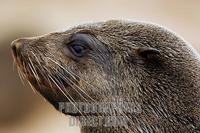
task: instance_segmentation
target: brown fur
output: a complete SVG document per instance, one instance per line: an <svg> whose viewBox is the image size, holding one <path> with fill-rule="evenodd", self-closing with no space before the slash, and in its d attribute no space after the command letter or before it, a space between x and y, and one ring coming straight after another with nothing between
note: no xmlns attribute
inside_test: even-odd
<svg viewBox="0 0 200 133"><path fill-rule="evenodd" d="M133 113L123 112L130 120L128 123L128 129L124 127L105 127L103 124L96 127L82 126L80 130L84 133L105 132L133 132L137 133L148 132L178 132L182 133L195 132L200 132L200 98L199 94L200 82L200 64L199 55L192 49L190 45L178 36L165 28L152 24L137 22L129 22L112 20L110 21L78 26L63 32L57 32L46 35L40 37L19 39L13 42L13 45L20 45L18 57L15 57L18 65L25 74L25 76L38 91L52 104L58 109L58 102L65 102L69 101L60 91L56 85L50 79L49 83L47 75L51 73L56 80L55 75L59 72L65 73L58 64L62 65L65 69L73 73L73 77L69 74L65 75L70 79L83 90L93 99L97 102L116 102L120 99L134 104L140 108L141 112L137 113ZM89 56L80 60L73 60L66 54L65 47L69 41L71 36L78 33L87 34L92 35L96 46ZM155 54L149 57L143 57L138 54L138 49L143 47L159 49L160 55ZM62 88L77 102L87 102L71 87L62 85ZM29 57L35 68L36 76L33 73L27 66L30 62ZM116 115L121 113L112 108L111 109ZM99 114L83 114L87 116L98 116ZM68 115L81 116L80 112ZM82 93L89 102L92 102L91 99ZM112 114L105 114L102 115L103 119ZM51 60L57 61L57 64ZM35 77L39 78L37 82ZM80 120L81 123L85 122Z"/></svg>

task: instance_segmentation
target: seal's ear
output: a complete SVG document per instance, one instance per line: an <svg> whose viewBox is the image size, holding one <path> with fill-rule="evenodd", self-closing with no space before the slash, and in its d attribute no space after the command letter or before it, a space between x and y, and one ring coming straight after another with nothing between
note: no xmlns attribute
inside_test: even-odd
<svg viewBox="0 0 200 133"><path fill-rule="evenodd" d="M159 50L155 48L145 47L139 47L139 49L138 47L136 51L137 55L138 55L144 58L148 58L153 56L156 55L160 55L160 51Z"/></svg>

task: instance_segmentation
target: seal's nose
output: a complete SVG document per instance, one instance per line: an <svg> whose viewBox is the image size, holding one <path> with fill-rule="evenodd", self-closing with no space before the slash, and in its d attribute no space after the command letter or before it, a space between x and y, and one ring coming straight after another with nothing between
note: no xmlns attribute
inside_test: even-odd
<svg viewBox="0 0 200 133"><path fill-rule="evenodd" d="M13 54L16 58L17 55L17 51L16 44L14 43L12 43L11 46Z"/></svg>
<svg viewBox="0 0 200 133"><path fill-rule="evenodd" d="M14 56L17 57L24 42L24 39L16 39L18 40L14 40L11 44L12 51Z"/></svg>

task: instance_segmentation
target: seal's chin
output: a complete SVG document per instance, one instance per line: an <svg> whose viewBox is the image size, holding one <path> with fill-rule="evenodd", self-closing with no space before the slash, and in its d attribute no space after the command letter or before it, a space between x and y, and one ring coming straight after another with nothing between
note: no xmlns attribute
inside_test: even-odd
<svg viewBox="0 0 200 133"><path fill-rule="evenodd" d="M53 85L49 85L44 79L40 81L37 80L33 75L29 75L27 78L28 80L35 89L49 102L59 111L67 115L74 116L79 116L83 115L81 113L77 111L73 112L65 112L65 110L61 110L62 104L65 103L69 103L69 101L66 97L62 92L57 90L57 86ZM67 84L65 84L66 89L70 89L70 86ZM74 106L73 104L72 106Z"/></svg>

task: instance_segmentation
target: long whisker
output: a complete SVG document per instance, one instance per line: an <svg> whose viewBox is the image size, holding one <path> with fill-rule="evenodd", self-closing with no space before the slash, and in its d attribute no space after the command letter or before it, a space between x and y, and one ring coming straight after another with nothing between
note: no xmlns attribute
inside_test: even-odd
<svg viewBox="0 0 200 133"><path fill-rule="evenodd" d="M84 116L81 111L78 109L78 107L75 105L75 103L74 103L75 101L73 99L68 93L67 91L63 91L63 89L56 82L55 80L56 80L55 78L53 79L53 77L50 74L49 77L52 81L58 88L62 93L70 101L71 104L73 104L74 107L76 108L78 112L83 116ZM67 92L68 96L66 95ZM58 81L57 81L58 82ZM69 96L69 97L68 97Z"/></svg>
<svg viewBox="0 0 200 133"><path fill-rule="evenodd" d="M77 74L71 72L65 68L54 60L49 57L47 57L47 58L59 66L59 67L66 71L66 72L70 74L70 76L72 76L74 80L75 79L76 80L76 77L75 76L79 77ZM76 75L74 76L74 75Z"/></svg>
<svg viewBox="0 0 200 133"><path fill-rule="evenodd" d="M71 82L73 85L72 86L80 95L82 94L80 92L76 90L76 88L73 87L73 86L77 87L77 89L78 89L83 93L89 98L91 98L89 99L93 101L93 102L97 101L95 100L91 97L83 90L77 85L68 77L59 72L58 74L61 76L63 77L61 78L63 78L67 81Z"/></svg>
<svg viewBox="0 0 200 133"><path fill-rule="evenodd" d="M72 76L74 80L78 81L77 80L73 75L74 75L81 79L81 81L82 81L93 88L96 88L97 91L100 92L100 89L98 87L94 87L94 86L90 84L79 76L71 71L70 71L66 69L61 65L49 57L47 57L47 58L56 64L68 73L71 75L69 76Z"/></svg>
<svg viewBox="0 0 200 133"><path fill-rule="evenodd" d="M65 77L61 77L61 78L64 78L65 80L70 81L71 83L66 83L72 88L87 102L89 101L74 87L74 83L69 78L67 79ZM60 76L61 76L60 73L57 73ZM63 85L63 87L65 86ZM61 83L63 83L61 82ZM72 83L72 84L71 83Z"/></svg>
<svg viewBox="0 0 200 133"><path fill-rule="evenodd" d="M28 82L28 83L35 94L36 94L36 90L35 89L29 81Z"/></svg>
<svg viewBox="0 0 200 133"><path fill-rule="evenodd" d="M38 58L33 51L30 51L35 58L39 65L40 66L42 66Z"/></svg>
<svg viewBox="0 0 200 133"><path fill-rule="evenodd" d="M40 79L35 68L31 59L30 58L29 56L28 58L31 65L30 68L34 75L37 80L39 81ZM29 65L29 64L28 63L28 65Z"/></svg>
<svg viewBox="0 0 200 133"><path fill-rule="evenodd" d="M71 85L72 89L73 87L75 91L78 92L79 95L84 98L84 101L85 99L87 103L89 101L83 97L85 96L81 95L81 93L77 90L75 90L77 89L72 86L74 85ZM63 73L58 73L59 75ZM64 79L66 80L70 79L68 77L68 79ZM70 81L74 84L76 84L72 82L74 81ZM86 95L90 96L87 94L86 94ZM64 89L64 84L63 87ZM63 77L65 78L65 76ZM80 90L82 90L81 88ZM97 114L99 114L98 112ZM67 78L67 77L66 76L66 78ZM62 83L62 82L61 81L61 83ZM83 92L84 92L84 91L83 90ZM95 100L94 99L94 101L95 101Z"/></svg>
<svg viewBox="0 0 200 133"><path fill-rule="evenodd" d="M18 74L21 81L23 85L25 85L24 82L24 81L21 70L17 67Z"/></svg>
<svg viewBox="0 0 200 133"><path fill-rule="evenodd" d="M34 78L36 79L37 83L39 86L40 87L41 87L40 84L39 80L36 73L32 67L34 67L32 65L28 64L28 68L30 69L33 74Z"/></svg>
<svg viewBox="0 0 200 133"><path fill-rule="evenodd" d="M47 77L45 73L47 72L50 73L49 69L46 69L46 67L41 65L41 64L38 58L34 52L32 51L30 51L35 58L37 62L39 65L40 68L42 68L37 71L40 71L41 75L45 77L47 80L51 88L52 88L52 85L48 76ZM40 51L39 54L41 55ZM44 70L45 68L45 72Z"/></svg>
<svg viewBox="0 0 200 133"><path fill-rule="evenodd" d="M74 86L69 84L70 86L76 90L84 99L84 100L88 101L86 100L88 99L85 99L86 98L79 93L81 92L79 92L73 87ZM59 84L64 88L65 88L62 82L58 79L59 80ZM60 75L62 73L55 73ZM51 80L53 80L52 77ZM75 102L74 99L73 101ZM57 78L56 77L56 79L57 79ZM60 86L60 88L61 88L61 87ZM69 94L69 93L68 92L68 94ZM68 97L68 99L69 99L69 98Z"/></svg>
<svg viewBox="0 0 200 133"><path fill-rule="evenodd" d="M47 57L48 59L50 59L52 62L56 63L60 67L65 70L67 73L70 74L70 76L72 76L74 80L76 80L77 81L77 79L73 76L73 74L75 75L74 73L72 74L72 72L70 72L69 70L66 70L64 67L52 59L51 58ZM74 84L75 86L78 87L83 93L87 95L87 97L89 97L92 101L96 101L92 98L84 91L81 88ZM68 78L68 80L72 81ZM78 75L76 75L78 77ZM82 79L81 79L82 80Z"/></svg>

